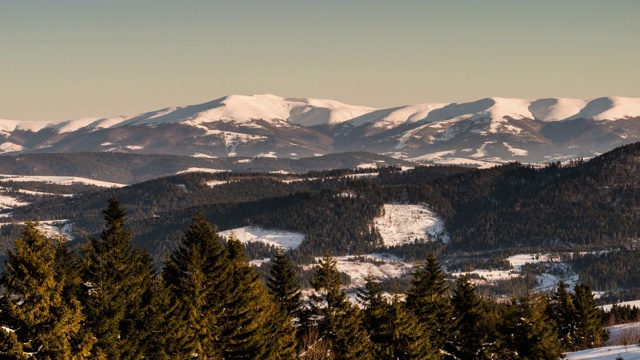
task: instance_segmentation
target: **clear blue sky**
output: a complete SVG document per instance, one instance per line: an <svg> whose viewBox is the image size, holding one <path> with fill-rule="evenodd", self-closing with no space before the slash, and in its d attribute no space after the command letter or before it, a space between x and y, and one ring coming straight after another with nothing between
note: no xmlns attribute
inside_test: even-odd
<svg viewBox="0 0 640 360"><path fill-rule="evenodd" d="M535 98L554 97L592 98L610 95L640 97L640 1L550 0L445 0L441 1L335 0L227 0L223 1L105 0L58 0L52 1L0 0L0 119L62 120L87 116L129 114L166 107L204 102L229 94L253 94L270 93L283 96L328 98L350 103L380 107L425 102L463 102L491 96Z"/></svg>

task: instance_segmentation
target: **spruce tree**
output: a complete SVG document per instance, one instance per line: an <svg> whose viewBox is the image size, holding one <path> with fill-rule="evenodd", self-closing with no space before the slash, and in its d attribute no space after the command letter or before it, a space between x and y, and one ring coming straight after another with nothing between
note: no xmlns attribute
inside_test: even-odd
<svg viewBox="0 0 640 360"><path fill-rule="evenodd" d="M580 350L599 346L608 339L608 334L604 327L603 314L594 298L593 294L589 286L585 284L578 284L574 289L572 299L575 309L575 320L576 324L575 339L575 349Z"/></svg>
<svg viewBox="0 0 640 360"><path fill-rule="evenodd" d="M58 359L83 358L89 355L89 351L94 339L82 330L83 315L80 302L74 297L65 295L65 289L68 284L73 284L69 274L61 273L65 268L60 262L65 259L58 257L58 246L64 245L55 244L38 230L37 223L27 222L22 234L15 242L15 249L9 252L9 258L0 277L0 283L5 289L0 302L0 323L3 327L0 331L0 351L11 358L21 359L26 358L28 353L38 359Z"/></svg>
<svg viewBox="0 0 640 360"><path fill-rule="evenodd" d="M407 311L404 305L396 295L390 302L384 297L382 287L375 277L369 275L365 278L366 282L364 287L358 291L357 298L363 307L364 323L372 341L374 358L379 359L439 359L439 352L431 344L424 327L413 314Z"/></svg>
<svg viewBox="0 0 640 360"><path fill-rule="evenodd" d="M481 324L481 314L480 307L481 301L475 292L475 288L466 276L462 276L457 279L455 289L451 301L453 308L453 315L455 319L455 325L453 331L453 338L452 343L453 347L450 351L459 359L478 359L482 357L483 345L487 336L487 332L480 328Z"/></svg>
<svg viewBox="0 0 640 360"><path fill-rule="evenodd" d="M547 300L543 295L527 293L516 300L514 299L509 306L504 317L502 331L505 349L509 358L526 359L554 360L559 358L562 352L562 346L558 339L557 333L555 330L555 323L548 315L546 311L547 307Z"/></svg>
<svg viewBox="0 0 640 360"><path fill-rule="evenodd" d="M292 318L298 317L300 309L302 305L300 285L296 279L296 270L294 265L286 252L279 250L274 255L271 261L272 265L267 280L267 286L269 291L275 298L281 309Z"/></svg>
<svg viewBox="0 0 640 360"><path fill-rule="evenodd" d="M284 313L268 292L262 280L253 266L249 265L243 246L235 237L231 236L227 242L226 248L231 272L230 276L231 286L229 293L229 301L226 307L226 312L223 318L224 326L222 337L223 354L224 358L259 359L290 359L295 358L295 330L291 323L291 318Z"/></svg>
<svg viewBox="0 0 640 360"><path fill-rule="evenodd" d="M170 358L185 358L215 359L223 357L222 336L225 324L223 320L227 312L226 307L230 300L231 284L229 280L231 276L230 262L217 232L207 221L203 215L197 215L183 236L181 245L167 257L162 275L165 284L175 305L167 316L167 325L173 331L164 342L170 347L163 349Z"/></svg>
<svg viewBox="0 0 640 360"><path fill-rule="evenodd" d="M573 303L572 297L568 290L568 286L564 281L560 281L549 302L549 312L551 316L557 322L557 333L564 350L567 351L573 351L577 350L576 343L576 309Z"/></svg>
<svg viewBox="0 0 640 360"><path fill-rule="evenodd" d="M337 269L337 261L328 253L323 259L319 260L319 264L315 266L313 277L310 282L315 291L310 298L311 312L307 318L307 332L314 331L309 328L317 325L320 341L326 341L331 358L340 359L372 359L372 346L365 328L363 327L359 308L350 304L346 292L342 287L342 278Z"/></svg>
<svg viewBox="0 0 640 360"><path fill-rule="evenodd" d="M412 285L407 292L406 306L430 332L429 336L434 346L439 349L443 349L446 340L450 338L451 333L454 323L452 320L452 310L444 273L436 259L434 254L430 253L425 264L417 268L413 275Z"/></svg>
<svg viewBox="0 0 640 360"><path fill-rule="evenodd" d="M143 325L140 318L142 298L153 276L151 257L141 251L133 248L130 233L125 227L125 213L116 198L109 198L107 210L103 211L106 227L102 230L100 239L91 238L84 251L84 279L90 286L84 297L84 302L87 319L86 326L98 338L94 350L94 357L99 358L135 359L142 356L143 346L138 327Z"/></svg>

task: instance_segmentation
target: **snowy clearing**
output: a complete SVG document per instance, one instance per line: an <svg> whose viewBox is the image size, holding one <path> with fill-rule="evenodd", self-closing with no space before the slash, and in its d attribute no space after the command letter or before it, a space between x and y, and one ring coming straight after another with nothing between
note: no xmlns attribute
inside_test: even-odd
<svg viewBox="0 0 640 360"><path fill-rule="evenodd" d="M262 229L264 228L253 226L245 227L228 230L220 232L221 236L229 237L233 233L237 239L243 243L254 242L260 242L282 248L289 249L297 248L306 236L303 234L280 230Z"/></svg>
<svg viewBox="0 0 640 360"><path fill-rule="evenodd" d="M79 177L69 176L30 176L20 175L0 174L0 179L18 182L43 182L62 185L70 185L75 183L79 183L104 187L123 187L128 185L122 184L103 181Z"/></svg>
<svg viewBox="0 0 640 360"><path fill-rule="evenodd" d="M384 204L384 215L374 219L374 225L381 234L385 246L390 246L414 242L417 238L420 241L432 241L439 238L446 242L450 241L448 235L446 234L444 221L436 214L424 205L414 205Z"/></svg>
<svg viewBox="0 0 640 360"><path fill-rule="evenodd" d="M351 283L350 287L362 287L365 283L365 277L370 274L382 280L396 278L409 274L413 269L413 264L407 263L392 255L384 254L370 254L359 256L349 256L333 257L337 262L337 267L339 271L348 274L351 278ZM317 258L318 261L323 258Z"/></svg>
<svg viewBox="0 0 640 360"><path fill-rule="evenodd" d="M519 254L506 258L513 267L515 271L520 271L522 266L527 263L533 263L546 262L550 260L550 256L543 254Z"/></svg>
<svg viewBox="0 0 640 360"><path fill-rule="evenodd" d="M13 197L4 195L0 195L0 210L10 209L15 207L27 205L30 204L27 202L23 202Z"/></svg>
<svg viewBox="0 0 640 360"><path fill-rule="evenodd" d="M637 345L629 345L627 346L613 346L590 349L569 353L565 353L566 359L575 360L597 359L602 360L615 360L621 358L625 360L640 360L640 347Z"/></svg>
<svg viewBox="0 0 640 360"><path fill-rule="evenodd" d="M630 323L617 325L606 327L609 332L609 339L606 344L609 345L620 345L624 344L624 342L634 338L637 339L640 334L640 325L639 321L634 323Z"/></svg>
<svg viewBox="0 0 640 360"><path fill-rule="evenodd" d="M634 301L629 301L621 302L616 304L614 305L622 306L628 305L632 307L639 307L640 309L640 300L632 300ZM614 304L605 304L607 305L599 306L605 311L610 311L612 307Z"/></svg>
<svg viewBox="0 0 640 360"><path fill-rule="evenodd" d="M208 168L204 168L192 167L193 168L188 168L188 169L177 172L176 174L180 174L192 172L198 172L213 173L228 172L229 170L212 169Z"/></svg>

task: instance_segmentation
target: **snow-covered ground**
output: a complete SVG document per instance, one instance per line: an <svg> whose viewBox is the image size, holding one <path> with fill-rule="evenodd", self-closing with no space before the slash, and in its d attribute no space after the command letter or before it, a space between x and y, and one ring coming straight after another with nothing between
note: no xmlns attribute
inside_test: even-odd
<svg viewBox="0 0 640 360"><path fill-rule="evenodd" d="M303 234L280 230L274 230L264 229L260 227L250 226L220 232L221 236L229 237L233 233L237 239L244 243L253 242L261 242L278 247L289 249L297 248L304 239L305 235Z"/></svg>
<svg viewBox="0 0 640 360"><path fill-rule="evenodd" d="M69 222L69 220L51 220L47 221L40 221L38 229L43 232L46 236L51 237L58 237L56 236L61 235L70 241L74 239L71 232L72 232L73 223Z"/></svg>
<svg viewBox="0 0 640 360"><path fill-rule="evenodd" d="M69 176L30 176L18 175L0 174L0 179L18 182L44 182L53 184L68 185L79 183L104 187L123 187L127 185L123 184L115 183L79 177Z"/></svg>
<svg viewBox="0 0 640 360"><path fill-rule="evenodd" d="M566 359L575 360L586 360L590 359L609 360L623 359L626 360L640 360L640 347L637 345L629 345L627 346L612 346L590 349L569 353L565 353Z"/></svg>
<svg viewBox="0 0 640 360"><path fill-rule="evenodd" d="M63 220L52 220L42 221L38 222L38 229L44 234L48 237L54 238L61 235L68 240L73 240L72 231L73 223L69 222L70 221L65 219ZM25 223L7 222L0 222L0 228L4 225L15 224L23 224Z"/></svg>
<svg viewBox="0 0 640 360"><path fill-rule="evenodd" d="M507 258L507 260L516 271L520 271L522 266L527 263L533 263L546 262L550 260L549 255L541 254L518 254Z"/></svg>
<svg viewBox="0 0 640 360"><path fill-rule="evenodd" d="M385 246L389 246L410 243L416 240L431 241L439 237L445 242L449 241L448 235L446 234L444 221L435 213L426 206L421 205L384 204L384 215L374 219L374 224L381 235Z"/></svg>
<svg viewBox="0 0 640 360"><path fill-rule="evenodd" d="M30 203L20 201L17 199L13 197L5 195L0 194L0 210L4 210L9 209L20 206L28 205Z"/></svg>
<svg viewBox="0 0 640 360"><path fill-rule="evenodd" d="M413 270L414 264L404 262L400 259L392 255L386 254L369 254L360 256L344 256L336 257L338 270L347 274L351 277L351 287L362 287L365 283L365 277L369 274L377 277L382 280L397 278L408 274Z"/></svg>
<svg viewBox="0 0 640 360"><path fill-rule="evenodd" d="M480 276L483 280L475 280L476 283L487 282L493 282L522 276L521 270L523 265L527 263L532 263L549 262L548 267L552 266L560 268L569 275L563 278L547 273L537 275L536 279L538 283L536 290L540 291L551 290L556 287L560 280L564 280L570 289L573 288L579 279L577 275L567 271L566 264L558 262L549 254L517 254L507 258L507 260L513 268L512 270L498 270L478 269L467 272L454 272L450 274L454 276L473 275Z"/></svg>
<svg viewBox="0 0 640 360"><path fill-rule="evenodd" d="M176 174L180 174L192 172L200 172L211 173L228 172L229 170L212 169L208 168L191 167L191 168L177 172Z"/></svg>
<svg viewBox="0 0 640 360"><path fill-rule="evenodd" d="M638 307L640 308L640 300L635 300L633 301L628 301L617 303L616 305L622 306L626 305ZM605 311L610 311L613 305L614 304L607 304L600 307Z"/></svg>

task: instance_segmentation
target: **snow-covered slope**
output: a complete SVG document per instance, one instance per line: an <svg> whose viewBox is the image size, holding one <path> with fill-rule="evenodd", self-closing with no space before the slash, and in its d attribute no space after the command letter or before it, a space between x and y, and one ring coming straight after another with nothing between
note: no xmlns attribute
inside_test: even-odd
<svg viewBox="0 0 640 360"><path fill-rule="evenodd" d="M397 204L384 204L384 215L374 219L374 225L381 235L385 246L390 246L399 245L416 241L431 241L438 239L448 243L449 238L446 232L443 220L436 214L427 207L423 205Z"/></svg>
<svg viewBox="0 0 640 360"><path fill-rule="evenodd" d="M272 230L254 226L250 226L220 232L220 235L226 237L235 236L239 241L244 243L253 242L260 242L280 248L291 249L297 248L304 239L305 235L282 230Z"/></svg>
<svg viewBox="0 0 640 360"><path fill-rule="evenodd" d="M85 118L58 122L0 120L0 153L57 152L117 152L215 157L241 156L254 157L260 155L277 158L302 157L341 152L365 151L424 162L463 163L489 166L509 161L544 162L580 157L587 158L621 145L640 140L640 128L636 123L640 117L640 98L606 97L590 100L563 98L553 98L533 100L495 97L460 103L426 103L381 109L345 104L338 101L306 98L287 98L266 94L249 96L231 95L201 104L166 108L135 115ZM447 154L431 160L432 154Z"/></svg>
<svg viewBox="0 0 640 360"><path fill-rule="evenodd" d="M348 105L337 101L307 98L285 98L269 94L262 95L230 95L206 103L181 107L172 107L131 116L93 117L57 122L6 120L0 119L0 131L11 131L16 130L37 131L48 128L63 132L72 132L83 128L92 129L128 125L156 125L166 123L185 122L191 124L198 124L223 120L238 122L245 122L256 119L269 120L284 120L288 123L309 126L336 124L349 121L354 127L369 123L374 123L381 127L391 127L406 123L421 121L433 122L457 118L482 118L501 119L505 117L533 119L543 121L556 121L580 118L599 120L613 120L640 116L640 98L606 97L590 100L563 98L553 98L533 100L493 97L465 103L424 103L391 108L379 109L363 106Z"/></svg>

